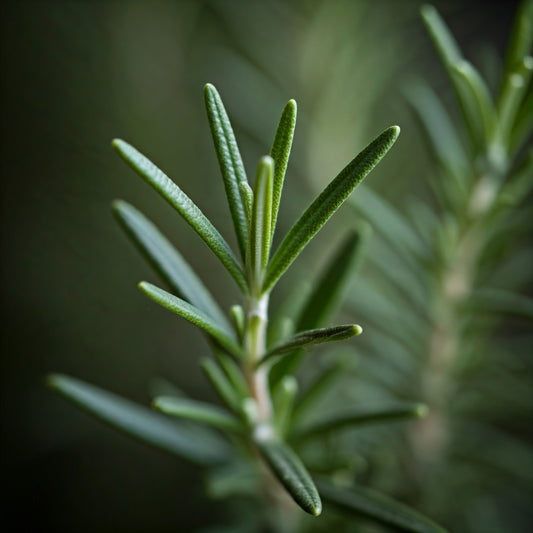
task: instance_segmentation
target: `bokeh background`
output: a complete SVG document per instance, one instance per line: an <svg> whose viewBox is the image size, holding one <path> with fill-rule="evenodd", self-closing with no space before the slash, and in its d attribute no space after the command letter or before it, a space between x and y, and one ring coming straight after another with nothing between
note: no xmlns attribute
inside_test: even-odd
<svg viewBox="0 0 533 533"><path fill-rule="evenodd" d="M205 115L201 88L208 81L218 86L233 122L248 173L252 176L257 159L268 152L281 109L290 97L299 104L299 120L279 222L285 231L322 186L374 136L391 123L403 126L399 143L371 177L371 186L402 211L406 196L422 189L431 163L401 89L413 76L428 79L446 102L451 92L419 17L420 3L411 0L185 1L40 1L3 2L1 6L2 288L2 478L5 491L3 520L9 531L100 532L188 532L227 519L224 503L205 500L200 470L131 441L88 417L43 387L43 377L50 371L66 372L148 405L150 381L162 375L197 398L213 399L196 362L209 348L195 329L152 304L136 288L137 281L156 279L112 219L109 206L113 198L123 198L142 209L163 228L226 308L238 297L233 284L207 249L179 217L120 161L109 145L113 137L123 138L141 149L177 181L231 240L223 189ZM470 59L489 70L493 56L481 45L488 43L502 56L517 2L458 2L435 1ZM311 246L280 287L280 297L302 271L311 271L353 216L342 210ZM510 531L527 531L532 522L522 495L507 505L504 515L519 516ZM449 493L449 509L462 503ZM531 437L524 428L518 436L523 442Z"/></svg>

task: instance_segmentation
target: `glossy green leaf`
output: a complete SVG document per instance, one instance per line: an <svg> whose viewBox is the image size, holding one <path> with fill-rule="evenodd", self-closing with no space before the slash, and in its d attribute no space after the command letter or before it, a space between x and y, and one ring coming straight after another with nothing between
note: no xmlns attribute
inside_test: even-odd
<svg viewBox="0 0 533 533"><path fill-rule="evenodd" d="M426 416L428 412L428 408L422 404L408 404L404 405L395 405L364 410L360 409L347 410L337 413L330 413L321 420L316 421L294 432L294 438L299 439L303 439L341 429L363 425L395 421L413 418L420 418Z"/></svg>
<svg viewBox="0 0 533 533"><path fill-rule="evenodd" d="M316 516L320 515L322 508L321 499L314 483L310 475L300 459L290 447L284 443L271 438L256 438L255 442L262 456L270 467L276 477L289 493L297 504L305 511L312 515Z"/></svg>
<svg viewBox="0 0 533 533"><path fill-rule="evenodd" d="M413 533L447 533L444 529L432 521L411 508L376 491L359 486L353 486L349 488L339 487L325 481L320 481L318 485L321 495L325 503L357 517L366 517L388 526L391 526L401 531Z"/></svg>
<svg viewBox="0 0 533 533"><path fill-rule="evenodd" d="M210 359L203 359L201 362L201 367L208 380L221 400L235 413L240 415L241 411L241 400L238 393L233 387L224 373L217 364L216 362Z"/></svg>
<svg viewBox="0 0 533 533"><path fill-rule="evenodd" d="M361 326L354 324L350 324L309 330L298 333L290 339L272 348L264 355L259 364L263 364L267 361L271 360L272 357L293 351L300 348L306 348L316 344L342 340L361 334L362 330Z"/></svg>
<svg viewBox="0 0 533 533"><path fill-rule="evenodd" d="M217 428L237 432L241 432L243 427L239 420L225 410L213 405L185 398L178 398L171 396L159 396L154 399L152 404L154 408L166 414L182 418L189 419L211 425Z"/></svg>
<svg viewBox="0 0 533 533"><path fill-rule="evenodd" d="M248 231L244 201L240 189L240 183L247 183L247 178L239 149L234 134L233 130L222 101L218 92L213 85L207 84L204 89L205 102L212 135L224 183L230 209L242 258L244 259L247 247Z"/></svg>
<svg viewBox="0 0 533 533"><path fill-rule="evenodd" d="M100 420L128 435L154 447L200 464L210 464L222 462L228 460L230 452L227 444L215 434L206 430L201 432L187 426L182 425L131 401L75 378L60 374L52 374L47 377L47 385L54 390Z"/></svg>
<svg viewBox="0 0 533 533"><path fill-rule="evenodd" d="M157 272L181 297L209 315L228 330L230 326L224 314L208 290L181 255L152 222L133 206L122 200L117 200L112 203L113 212L121 226Z"/></svg>
<svg viewBox="0 0 533 533"><path fill-rule="evenodd" d="M185 301L147 282L141 282L138 287L149 297L153 300L172 312L184 318L204 331L224 348L236 357L241 357L242 353L241 348L231 334L202 311Z"/></svg>
<svg viewBox="0 0 533 533"><path fill-rule="evenodd" d="M247 257L247 266L249 267L251 276L250 284L260 291L263 272L267 264L270 251L271 235L272 198L273 176L273 161L270 156L266 156L261 159L258 167L256 179L254 186L254 191L252 213L252 220L250 228L249 247L249 253Z"/></svg>
<svg viewBox="0 0 533 533"><path fill-rule="evenodd" d="M296 122L297 110L297 105L294 100L290 100L286 105L283 111L276 133L271 150L270 154L274 162L273 194L271 224L271 234L273 235L275 230L284 180L291 150Z"/></svg>
<svg viewBox="0 0 533 533"><path fill-rule="evenodd" d="M282 242L272 258L268 268L263 289L264 293L270 291L275 284L304 248L348 197L353 190L387 153L398 137L400 130L398 126L392 126L382 133L350 162L315 200L294 225Z"/></svg>
<svg viewBox="0 0 533 533"><path fill-rule="evenodd" d="M235 280L242 290L246 291L246 283L243 272L237 260L225 240L202 212L182 190L148 159L125 141L116 138L112 144L121 157L179 213L212 250Z"/></svg>

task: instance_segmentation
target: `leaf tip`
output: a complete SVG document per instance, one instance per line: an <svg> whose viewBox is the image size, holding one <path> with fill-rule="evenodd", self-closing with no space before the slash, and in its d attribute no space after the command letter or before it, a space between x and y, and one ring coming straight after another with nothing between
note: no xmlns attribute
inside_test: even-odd
<svg viewBox="0 0 533 533"><path fill-rule="evenodd" d="M355 323L352 327L353 336L357 336L363 333L363 329L360 325L356 324Z"/></svg>
<svg viewBox="0 0 533 533"><path fill-rule="evenodd" d="M415 414L417 418L422 418L426 417L429 413L429 408L427 405L423 404L418 404L415 409Z"/></svg>

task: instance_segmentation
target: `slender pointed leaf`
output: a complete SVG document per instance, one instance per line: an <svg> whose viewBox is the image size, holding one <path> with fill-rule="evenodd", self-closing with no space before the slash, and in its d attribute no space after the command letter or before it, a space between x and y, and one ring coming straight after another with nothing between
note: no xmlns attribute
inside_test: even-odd
<svg viewBox="0 0 533 533"><path fill-rule="evenodd" d="M159 274L181 297L209 315L228 330L230 326L224 314L208 290L181 255L152 222L133 206L122 200L115 200L112 205L114 214L121 226Z"/></svg>
<svg viewBox="0 0 533 533"><path fill-rule="evenodd" d="M465 82L464 78L454 74L454 66L460 64L464 59L459 47L454 37L441 17L436 9L430 5L424 5L421 9L422 17L431 38L446 70L457 97L464 119L472 140L475 145L479 145L481 137L481 122L476 101L470 89Z"/></svg>
<svg viewBox="0 0 533 533"><path fill-rule="evenodd" d="M402 531L413 533L446 533L446 530L411 508L376 491L359 486L344 488L336 486L328 482L320 481L318 485L323 501L349 514L366 517L388 526L392 526Z"/></svg>
<svg viewBox="0 0 533 533"><path fill-rule="evenodd" d="M243 427L239 420L225 410L213 405L189 399L172 397L173 396L158 396L153 401L153 407L158 410L166 414L182 418L189 419L208 424L221 429L229 430L235 432L241 432Z"/></svg>
<svg viewBox="0 0 533 533"><path fill-rule="evenodd" d="M464 79L466 86L471 92L471 99L476 102L478 108L476 115L482 123L486 144L490 144L493 138L496 121L496 116L494 103L489 89L480 74L470 62L465 60L462 60L452 66L453 72ZM473 115L469 119L474 120Z"/></svg>
<svg viewBox="0 0 533 533"><path fill-rule="evenodd" d="M361 326L354 324L343 325L326 328L321 328L300 332L290 339L274 347L265 354L258 364L262 364L269 360L273 357L281 354L288 353L300 348L309 347L316 344L342 340L361 334L362 330Z"/></svg>
<svg viewBox="0 0 533 533"><path fill-rule="evenodd" d="M533 0L522 0L519 6L515 19L512 31L505 64L505 72L508 73L514 71L517 65L525 56L530 54L533 42Z"/></svg>
<svg viewBox="0 0 533 533"><path fill-rule="evenodd" d="M187 302L147 282L140 282L139 287L147 296L172 312L182 317L202 329L223 347L236 357L241 357L242 353L241 348L231 334L218 324L210 317L200 310Z"/></svg>
<svg viewBox="0 0 533 533"><path fill-rule="evenodd" d="M398 126L392 126L382 133L350 162L315 200L294 225L282 242L273 257L268 268L263 289L264 293L269 291L310 241L348 197L353 190L387 153L398 137L400 130Z"/></svg>
<svg viewBox="0 0 533 533"><path fill-rule="evenodd" d="M295 431L294 439L304 439L348 427L402 420L412 418L420 418L426 416L428 412L428 408L422 404L409 404L405 405L396 405L368 410L351 410L330 414L322 420L311 423L305 427Z"/></svg>
<svg viewBox="0 0 533 533"><path fill-rule="evenodd" d="M229 449L224 441L219 438L215 433L207 430L200 432L165 417L131 401L75 378L60 374L52 374L47 377L47 385L92 415L116 429L145 443L175 455L200 464L209 464L223 462L229 458Z"/></svg>
<svg viewBox="0 0 533 533"><path fill-rule="evenodd" d="M259 163L254 189L252 216L252 221L250 229L249 245L250 249L247 261L252 279L256 284L260 285L262 280L262 273L266 266L269 257L271 238L272 193L273 179L273 159L269 156L264 156Z"/></svg>
<svg viewBox="0 0 533 533"><path fill-rule="evenodd" d="M116 138L112 144L115 149L128 165L132 168L150 185L173 207L177 210L180 214L212 250L235 280L241 289L246 291L246 282L242 270L229 246L217 230L202 212L186 194L167 176L148 159L125 141Z"/></svg>
<svg viewBox="0 0 533 533"><path fill-rule="evenodd" d="M245 207L239 184L248 182L239 149L234 134L233 130L222 101L218 92L213 85L207 84L204 89L205 102L212 135L219 163L223 178L231 214L233 221L242 258L244 259L246 251L248 234Z"/></svg>
<svg viewBox="0 0 533 533"><path fill-rule="evenodd" d="M515 70L508 75L503 86L501 96L498 105L498 113L500 133L504 142L509 145L508 138L512 130L525 95L526 95L533 72L533 57L527 56L518 63Z"/></svg>
<svg viewBox="0 0 533 533"><path fill-rule="evenodd" d="M201 367L208 380L220 398L233 412L240 415L241 411L241 400L236 390L232 386L228 379L218 365L212 359L204 359L201 363Z"/></svg>
<svg viewBox="0 0 533 533"><path fill-rule="evenodd" d="M298 392L298 384L296 378L290 375L286 375L282 380L281 383L276 392L275 404L276 424L280 435L285 435L290 425L295 399Z"/></svg>
<svg viewBox="0 0 533 533"><path fill-rule="evenodd" d="M278 441L270 438L266 439L257 438L256 444L263 457L279 481L287 490L297 504L305 511L312 515L317 516L322 512L322 506L320 496L310 475L300 459L291 448L284 443Z"/></svg>
<svg viewBox="0 0 533 533"><path fill-rule="evenodd" d="M290 100L286 105L282 113L273 143L270 154L274 162L274 170L273 193L271 224L271 234L273 235L275 230L284 180L291 150L296 122L297 110L297 105L294 100Z"/></svg>
<svg viewBox="0 0 533 533"><path fill-rule="evenodd" d="M224 352L215 348L215 357L220 366L230 383L232 387L238 394L242 398L249 396L249 389L242 371L239 365L229 356Z"/></svg>

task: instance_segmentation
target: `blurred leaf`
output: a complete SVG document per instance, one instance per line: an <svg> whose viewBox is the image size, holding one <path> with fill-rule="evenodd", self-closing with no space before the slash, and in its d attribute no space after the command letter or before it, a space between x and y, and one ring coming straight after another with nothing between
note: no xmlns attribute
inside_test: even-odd
<svg viewBox="0 0 533 533"><path fill-rule="evenodd" d="M392 126L386 130L371 143L350 163L337 176L315 200L297 221L281 243L271 260L267 272L263 289L266 293L271 289L308 243L348 197L353 190L387 153L397 139L400 129L396 126Z"/></svg>
<svg viewBox="0 0 533 533"><path fill-rule="evenodd" d="M297 105L294 100L290 100L286 105L283 111L274 139L270 154L274 162L273 199L272 203L271 230L271 235L273 235L275 230L283 185L290 155L296 122L297 110Z"/></svg>
<svg viewBox="0 0 533 533"><path fill-rule="evenodd" d="M218 231L185 193L157 167L143 155L123 140L115 139L112 144L115 149L128 165L132 168L168 202L171 204L212 250L235 280L242 290L246 292L246 282L241 268L228 245Z"/></svg>
<svg viewBox="0 0 533 533"><path fill-rule="evenodd" d="M226 411L214 405L183 398L178 398L171 396L159 396L154 399L152 403L154 408L168 415L193 420L211 425L220 429L229 430L235 432L242 432L243 427L240 421Z"/></svg>
<svg viewBox="0 0 533 533"><path fill-rule="evenodd" d="M242 349L237 343L230 333L214 321L206 314L187 302L147 282L141 282L138 287L150 298L172 312L184 318L204 331L209 335L223 347L239 359L242 355Z"/></svg>
<svg viewBox="0 0 533 533"><path fill-rule="evenodd" d="M275 400L274 399L275 406L276 426L281 436L285 435L290 425L295 398L298 391L298 384L296 378L290 375L286 375L282 380L279 387L277 388Z"/></svg>
<svg viewBox="0 0 533 533"><path fill-rule="evenodd" d="M519 6L515 19L507 52L505 67L505 75L515 71L517 65L523 58L531 53L533 41L533 0L522 0Z"/></svg>
<svg viewBox="0 0 533 533"><path fill-rule="evenodd" d="M239 395L216 362L210 359L203 359L201 362L201 367L208 380L213 387L220 398L234 413L240 415L242 411L241 402Z"/></svg>
<svg viewBox="0 0 533 533"><path fill-rule="evenodd" d="M349 488L343 488L321 481L318 486L324 502L350 514L366 517L388 526L391 526L399 530L414 533L446 533L444 529L414 510L376 491L358 486L353 486Z"/></svg>
<svg viewBox="0 0 533 533"><path fill-rule="evenodd" d="M466 125L475 146L479 146L482 141L482 123L477 103L473 94L464 77L456 75L454 69L465 60L454 37L437 11L432 5L424 5L421 9L422 17L431 38L446 70L457 97L464 119Z"/></svg>
<svg viewBox="0 0 533 533"><path fill-rule="evenodd" d="M82 381L62 374L50 374L47 378L47 385L89 413L118 430L145 443L191 461L204 465L223 462L229 459L229 447L215 434L210 432L201 434L175 422L144 407L114 394Z"/></svg>
<svg viewBox="0 0 533 533"><path fill-rule="evenodd" d="M473 292L472 299L469 303L474 308L480 309L484 312L494 312L502 314L508 314L527 317L525 318L533 319L533 299L527 296L500 289L495 289L488 288L484 289L479 289Z"/></svg>
<svg viewBox="0 0 533 533"><path fill-rule="evenodd" d="M255 441L257 446L263 457L272 470L276 477L287 490L297 504L305 511L312 515L316 516L320 515L322 508L320 497L313 481L299 457L295 454L293 450L284 443L270 438L265 439L256 437Z"/></svg>
<svg viewBox="0 0 533 533"><path fill-rule="evenodd" d="M131 205L121 200L116 200L113 204L113 211L118 221L123 228L160 276L181 296L202 311L208 314L216 321L229 330L229 324L224 314L205 286L181 255L151 221Z"/></svg>
<svg viewBox="0 0 533 533"><path fill-rule="evenodd" d="M248 235L248 228L244 202L241 194L240 183L248 183L240 152L234 134L233 130L222 101L218 92L212 84L206 84L204 91L205 102L212 135L218 159L224 182L227 197L241 255L244 260L247 247Z"/></svg>
<svg viewBox="0 0 533 533"><path fill-rule="evenodd" d="M306 388L296 401L294 409L294 418L300 418L306 414L328 391L333 389L333 385L346 371L346 365L341 362L337 362L319 373L318 377Z"/></svg>
<svg viewBox="0 0 533 533"><path fill-rule="evenodd" d="M249 392L247 383L240 366L229 356L223 351L214 347L214 351L216 359L221 368L228 379L233 389L238 393L241 398L248 396Z"/></svg>
<svg viewBox="0 0 533 533"><path fill-rule="evenodd" d="M364 409L346 410L336 413L330 413L322 419L309 424L300 429L295 430L293 437L296 439L305 439L348 427L387 422L407 419L424 417L428 412L428 408L422 404L400 404L365 410Z"/></svg>

